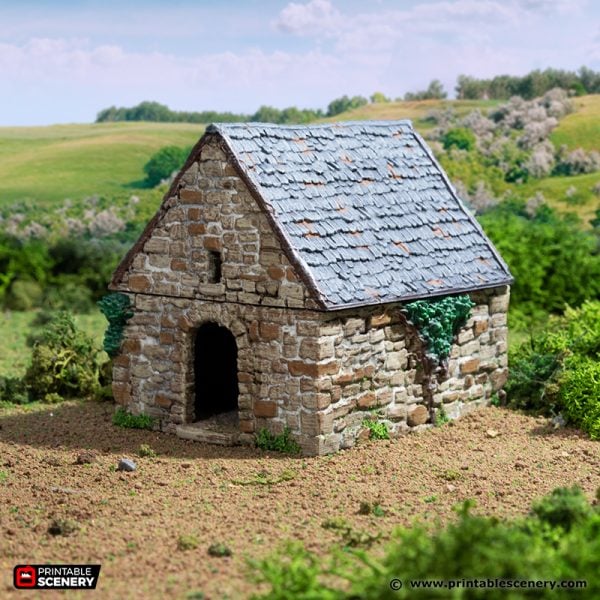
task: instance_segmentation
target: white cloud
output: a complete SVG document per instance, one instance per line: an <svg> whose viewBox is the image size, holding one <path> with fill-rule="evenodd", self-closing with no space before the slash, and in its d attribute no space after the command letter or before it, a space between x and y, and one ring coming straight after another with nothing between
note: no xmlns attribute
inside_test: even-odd
<svg viewBox="0 0 600 600"><path fill-rule="evenodd" d="M287 33L291 33L297 35L314 36L324 33L331 33L343 26L346 19L332 4L329 0L310 0L307 4L291 3L286 6L280 13L274 23L277 29Z"/></svg>

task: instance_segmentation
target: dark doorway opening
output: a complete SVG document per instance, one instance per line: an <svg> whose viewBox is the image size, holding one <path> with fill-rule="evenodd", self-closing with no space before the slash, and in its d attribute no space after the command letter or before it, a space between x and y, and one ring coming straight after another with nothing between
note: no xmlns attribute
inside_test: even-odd
<svg viewBox="0 0 600 600"><path fill-rule="evenodd" d="M195 340L194 368L195 372L195 421L203 420L222 413L229 413L238 409L237 345L234 336L228 329L213 322L208 322L199 327L196 333Z"/></svg>

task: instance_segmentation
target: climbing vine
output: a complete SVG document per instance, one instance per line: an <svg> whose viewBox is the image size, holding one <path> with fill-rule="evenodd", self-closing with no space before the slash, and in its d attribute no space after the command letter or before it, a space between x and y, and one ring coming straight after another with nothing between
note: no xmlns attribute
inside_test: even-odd
<svg viewBox="0 0 600 600"><path fill-rule="evenodd" d="M103 347L109 356L113 357L117 355L123 337L123 333L127 320L133 316L129 297L121 293L113 293L103 297L97 304L109 323L104 338Z"/></svg>
<svg viewBox="0 0 600 600"><path fill-rule="evenodd" d="M406 305L404 309L409 319L416 327L427 346L427 354L434 357L440 363L449 356L454 337L458 331L467 321L474 304L468 295L459 296L450 296L438 299L415 301Z"/></svg>

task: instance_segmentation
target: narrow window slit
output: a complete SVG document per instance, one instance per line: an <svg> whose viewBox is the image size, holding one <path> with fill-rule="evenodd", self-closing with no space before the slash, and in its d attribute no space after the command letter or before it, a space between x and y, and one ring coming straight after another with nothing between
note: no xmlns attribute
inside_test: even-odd
<svg viewBox="0 0 600 600"><path fill-rule="evenodd" d="M222 260L220 252L214 251L209 251L208 260L208 283L220 283L222 275L221 270L222 264Z"/></svg>

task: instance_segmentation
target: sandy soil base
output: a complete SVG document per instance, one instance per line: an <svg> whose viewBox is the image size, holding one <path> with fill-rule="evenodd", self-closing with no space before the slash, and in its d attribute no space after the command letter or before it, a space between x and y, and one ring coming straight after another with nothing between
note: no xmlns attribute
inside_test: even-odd
<svg viewBox="0 0 600 600"><path fill-rule="evenodd" d="M508 516L526 512L532 500L559 486L580 485L591 499L600 483L600 445L574 430L551 430L546 419L527 417L504 409L486 408L448 425L391 441L373 441L333 456L313 458L291 458L251 449L209 446L154 432L120 429L111 425L112 405L95 403L70 403L59 406L3 411L0 416L0 598L24 597L12 587L12 569L18 563L102 563L102 567L96 598L185 598L202 591L207 599L246 598L255 588L246 578L245 556L260 557L287 539L303 540L312 550L324 551L340 537L321 525L326 519L344 517L355 529L385 534L416 519L452 519L452 507L466 498L475 498L478 512ZM54 519L64 520L76 529L68 535L51 535L47 530ZM120 457L132 457L138 464L137 472L125 473L114 470ZM213 543L225 543L234 554L230 557L211 557L206 550ZM384 516L358 514L361 502L380 503ZM177 547L181 535L196 536L198 548L183 550ZM140 444L149 444L158 457L138 457ZM78 455L89 449L93 463L77 464ZM39 592L39 598L58 597L58 592ZM66 594L70 597L91 597L82 592Z"/></svg>

